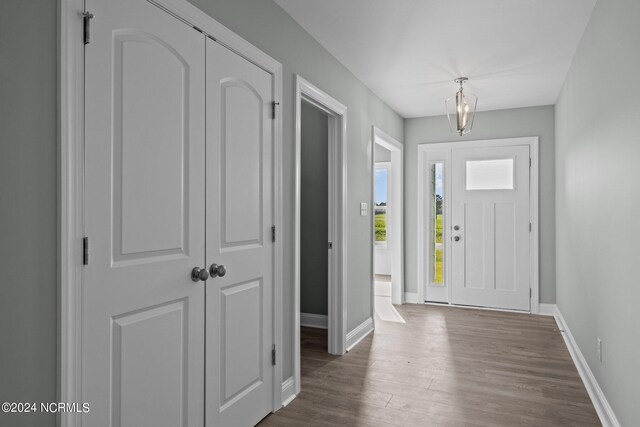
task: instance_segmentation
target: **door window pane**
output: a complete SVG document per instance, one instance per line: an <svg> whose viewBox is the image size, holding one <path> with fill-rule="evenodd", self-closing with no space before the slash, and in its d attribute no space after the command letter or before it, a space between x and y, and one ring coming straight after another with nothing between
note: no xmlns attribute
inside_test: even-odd
<svg viewBox="0 0 640 427"><path fill-rule="evenodd" d="M466 190L510 190L514 189L514 158L508 159L482 160L466 161Z"/></svg>
<svg viewBox="0 0 640 427"><path fill-rule="evenodd" d="M443 252L443 207L444 199L443 176L443 163L434 163L431 168L432 196L430 213L431 229L431 250L432 258L430 263L431 267L431 284L444 285Z"/></svg>

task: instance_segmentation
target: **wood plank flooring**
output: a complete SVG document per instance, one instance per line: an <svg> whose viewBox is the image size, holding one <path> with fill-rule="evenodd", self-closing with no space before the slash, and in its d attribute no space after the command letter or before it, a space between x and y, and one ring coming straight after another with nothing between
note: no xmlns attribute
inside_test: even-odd
<svg viewBox="0 0 640 427"><path fill-rule="evenodd" d="M301 359L302 393L286 407L265 418L260 424L266 426L325 426L329 425L362 426L579 426L600 425L598 418L554 321L552 317L425 305L395 306L407 323L395 323L376 320L376 331L343 357L329 355L326 351L326 330L302 328Z"/></svg>

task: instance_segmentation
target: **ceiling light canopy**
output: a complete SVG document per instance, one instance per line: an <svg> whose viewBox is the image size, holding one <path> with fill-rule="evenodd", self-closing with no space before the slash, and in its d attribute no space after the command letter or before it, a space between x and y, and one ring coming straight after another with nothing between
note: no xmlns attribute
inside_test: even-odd
<svg viewBox="0 0 640 427"><path fill-rule="evenodd" d="M476 95L464 92L463 86L464 82L468 81L468 77L460 77L453 80L461 86L455 96L449 98L445 100L446 113L449 122L450 130L454 133L454 127L453 123L455 120L455 132L461 136L470 132L473 126L478 99Z"/></svg>

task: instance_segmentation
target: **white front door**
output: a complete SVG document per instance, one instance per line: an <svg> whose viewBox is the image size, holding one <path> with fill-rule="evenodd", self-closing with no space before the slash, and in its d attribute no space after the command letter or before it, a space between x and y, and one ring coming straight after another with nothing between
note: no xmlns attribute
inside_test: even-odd
<svg viewBox="0 0 640 427"><path fill-rule="evenodd" d="M190 277L192 267L205 267L205 36L144 0L87 0L86 8L97 16L91 23L91 43L86 45L85 90L85 227L89 242L89 257L84 276L82 316L82 401L90 403L90 412L83 415L82 426L112 426L153 427L202 426L204 415L204 281L193 282Z"/></svg>
<svg viewBox="0 0 640 427"><path fill-rule="evenodd" d="M450 231L452 250L452 303L457 304L529 311L530 307L530 221L529 207L530 187L529 180L530 174L529 145L480 148L464 148L452 150L452 222Z"/></svg>
<svg viewBox="0 0 640 427"><path fill-rule="evenodd" d="M207 88L206 201L206 257L209 264L223 265L227 271L223 277L213 277L207 282L206 297L206 426L253 426L273 409L273 374L272 357L273 335L273 279L272 204L273 124L271 108L274 97L272 75L208 38L206 52L207 63L206 84Z"/></svg>

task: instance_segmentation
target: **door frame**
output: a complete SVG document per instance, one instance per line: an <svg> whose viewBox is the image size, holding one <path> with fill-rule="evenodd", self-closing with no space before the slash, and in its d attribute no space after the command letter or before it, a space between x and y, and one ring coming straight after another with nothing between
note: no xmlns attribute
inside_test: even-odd
<svg viewBox="0 0 640 427"><path fill-rule="evenodd" d="M58 0L58 47L59 51L58 114L58 214L57 232L58 240L58 373L57 400L64 402L81 402L82 303L83 269L82 263L84 228L84 64L83 22L82 14L85 10L84 0ZM274 101L282 104L282 64L272 58L185 0L146 0L190 26L215 40L266 71L273 76ZM274 224L282 237L283 226L283 204L282 114L277 113L273 129L273 180L274 202L273 212ZM283 240L280 236L274 243L273 332L277 354L283 354L282 314L283 298ZM274 367L273 412L282 407L282 356ZM66 427L80 426L80 414L61 412L59 416L59 425Z"/></svg>
<svg viewBox="0 0 640 427"><path fill-rule="evenodd" d="M293 301L294 308L293 343L294 384L295 394L300 393L300 276L301 196L301 106L303 101L308 102L328 115L329 175L329 231L333 244L329 261L328 308L328 353L340 355L346 352L347 318L346 308L347 258L347 219L346 215L347 161L347 107L297 74L295 80L295 155L294 226L294 278Z"/></svg>
<svg viewBox="0 0 640 427"><path fill-rule="evenodd" d="M428 263L424 261L429 254L428 237L432 227L427 219L428 208L426 193L428 187L426 169L428 163L435 161L445 163L443 172L445 199L443 208L444 212L443 242L445 246L445 284L447 288L447 304L451 305L451 250L450 237L452 180L451 155L453 149L464 148L477 148L504 147L520 145L528 145L530 149L530 220L531 224L530 251L530 286L531 290L530 305L530 313L539 314L540 307L539 298L540 289L539 278L539 136L467 141L460 141L418 144L418 157L417 161L418 179L417 191L418 219L417 223L418 239L417 255L418 259L418 299L420 303L425 302L425 292Z"/></svg>
<svg viewBox="0 0 640 427"><path fill-rule="evenodd" d="M374 296L375 278L375 268L374 263L375 253L375 201L374 197L375 181L375 144L379 145L390 151L391 155L390 166L391 173L389 177L390 193L389 204L387 211L391 220L391 228L387 240L387 245L391 259L392 297L392 304L404 304L405 300L404 289L404 209L403 199L404 181L403 161L404 157L403 143L399 141L377 127L372 125L372 187L371 210L372 237L371 288L372 295L371 300L372 307L371 316L375 320Z"/></svg>

